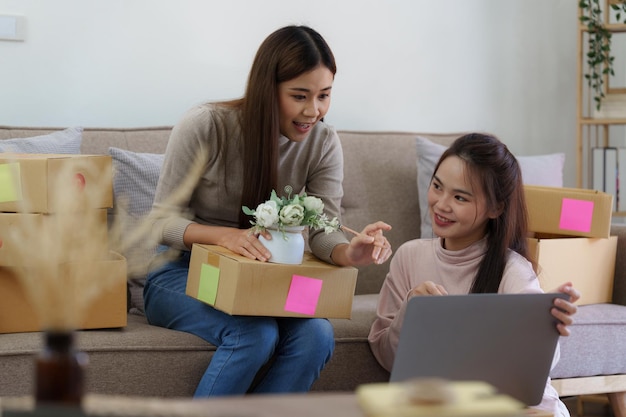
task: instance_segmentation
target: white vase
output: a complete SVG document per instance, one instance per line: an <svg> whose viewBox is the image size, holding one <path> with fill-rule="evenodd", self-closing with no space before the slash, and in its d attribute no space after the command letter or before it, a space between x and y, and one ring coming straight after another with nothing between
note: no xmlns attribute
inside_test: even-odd
<svg viewBox="0 0 626 417"><path fill-rule="evenodd" d="M284 233L276 229L266 229L272 236L272 240L267 240L260 234L259 239L267 249L271 252L271 256L268 262L286 264L301 264L303 259L304 249L305 244L303 234L304 226L294 226L290 227L286 227Z"/></svg>

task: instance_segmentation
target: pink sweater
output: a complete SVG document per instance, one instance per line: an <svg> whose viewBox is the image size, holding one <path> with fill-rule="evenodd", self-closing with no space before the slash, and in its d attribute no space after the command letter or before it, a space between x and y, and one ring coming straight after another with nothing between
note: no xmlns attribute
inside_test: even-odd
<svg viewBox="0 0 626 417"><path fill-rule="evenodd" d="M469 293L472 282L486 249L486 238L460 251L445 250L440 239L417 239L405 243L398 248L390 264L390 270L381 289L377 310L377 317L370 329L369 340L372 352L382 366L390 371L393 363L410 291L421 283L429 281L442 285L450 295ZM507 262L498 293L538 293L543 292L530 262L514 251L509 251ZM548 380L542 402L537 408L550 410L556 416L569 416L567 410ZM559 352L558 347L552 366L558 362Z"/></svg>

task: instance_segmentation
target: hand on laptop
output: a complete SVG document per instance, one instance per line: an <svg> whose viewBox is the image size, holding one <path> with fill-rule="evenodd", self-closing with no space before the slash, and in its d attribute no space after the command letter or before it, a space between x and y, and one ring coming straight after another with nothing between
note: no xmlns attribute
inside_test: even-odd
<svg viewBox="0 0 626 417"><path fill-rule="evenodd" d="M577 307L574 303L580 298L580 292L574 288L571 282L566 282L553 291L551 292L560 292L569 295L569 301L555 297L554 303L554 307L551 311L552 315L559 320L557 328L561 336L569 336L570 332L568 326L572 324L573 320L572 316L577 312Z"/></svg>
<svg viewBox="0 0 626 417"><path fill-rule="evenodd" d="M431 281L425 281L412 289L409 293L408 296L409 299L415 296L426 295L448 295L448 293L444 287Z"/></svg>

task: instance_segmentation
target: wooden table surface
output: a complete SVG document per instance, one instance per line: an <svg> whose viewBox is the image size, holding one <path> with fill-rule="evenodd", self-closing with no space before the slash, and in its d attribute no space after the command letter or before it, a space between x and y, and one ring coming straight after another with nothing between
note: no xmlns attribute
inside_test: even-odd
<svg viewBox="0 0 626 417"><path fill-rule="evenodd" d="M355 394L342 392L330 393L313 392L305 394L273 395L252 395L206 399L137 397L113 396L90 394L84 398L83 407L85 414L89 416L124 417L368 417L359 405ZM5 417L6 410L33 411L34 403L32 397L17 397L15 398L0 398L0 417ZM529 410L524 410L524 415L531 417L551 417L548 413L534 413Z"/></svg>
<svg viewBox="0 0 626 417"><path fill-rule="evenodd" d="M87 416L128 417L229 417L305 417L365 417L357 403L355 395L350 393L309 393L307 394L277 395L248 395L244 397L224 397L209 399L128 397L122 396L87 395L84 399L83 408ZM31 397L22 397L18 398L0 398L0 410L32 410L34 405Z"/></svg>

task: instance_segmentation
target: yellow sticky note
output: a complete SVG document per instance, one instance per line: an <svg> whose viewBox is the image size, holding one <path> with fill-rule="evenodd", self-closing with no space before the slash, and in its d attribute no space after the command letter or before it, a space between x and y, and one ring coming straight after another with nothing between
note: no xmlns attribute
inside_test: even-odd
<svg viewBox="0 0 626 417"><path fill-rule="evenodd" d="M0 165L0 202L5 202L18 201L22 199L21 186L20 163L4 163Z"/></svg>
<svg viewBox="0 0 626 417"><path fill-rule="evenodd" d="M199 283L198 294L197 298L209 304L214 305L216 299L219 280L220 269L208 264L202 264Z"/></svg>

